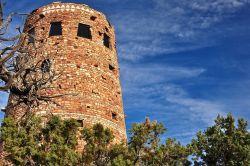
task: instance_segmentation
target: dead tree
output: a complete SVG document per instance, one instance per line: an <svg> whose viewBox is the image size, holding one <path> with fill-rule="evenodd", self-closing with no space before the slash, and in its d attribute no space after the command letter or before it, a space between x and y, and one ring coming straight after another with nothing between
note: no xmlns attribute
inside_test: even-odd
<svg viewBox="0 0 250 166"><path fill-rule="evenodd" d="M16 35L11 37L7 37L8 32L12 18L14 15L18 15L18 13L13 13L9 14L6 18L4 18L3 9L3 2L4 1L0 0L0 49L1 47L0 56L0 80L1 82L0 87L0 91L7 91L11 88L14 83L15 79L19 76L24 69L24 67L23 67L18 71L14 70L15 66L14 62L16 57L18 57L18 55L23 55L26 53L22 51L22 47L26 37L26 33L20 33L20 27L19 29L19 33Z"/></svg>
<svg viewBox="0 0 250 166"><path fill-rule="evenodd" d="M37 107L40 102L53 102L57 104L53 99L65 95L76 95L74 94L55 94L49 95L43 92L49 89L54 89L51 87L51 83L59 78L61 74L52 70L51 67L51 62L46 59L48 58L41 56L35 56L38 54L37 52L42 45L37 46L35 41L31 48L26 45L27 40L31 40L36 41L35 36L26 32L21 32L21 27L17 28L18 34L9 38L7 35L12 18L17 15L24 15L17 13L10 13L5 19L3 12L3 6L2 0L0 0L0 66L0 91L10 92L12 97L17 101L15 104L25 104L27 107L27 112L31 112L32 108Z"/></svg>

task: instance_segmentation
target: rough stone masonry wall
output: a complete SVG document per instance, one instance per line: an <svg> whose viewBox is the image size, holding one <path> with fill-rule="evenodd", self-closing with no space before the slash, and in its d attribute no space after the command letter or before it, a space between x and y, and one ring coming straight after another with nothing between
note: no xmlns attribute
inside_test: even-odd
<svg viewBox="0 0 250 166"><path fill-rule="evenodd" d="M123 109L121 88L119 78L119 68L117 58L116 46L114 29L107 20L105 16L101 13L92 9L85 5L69 3L52 3L52 4L42 7L32 12L28 18L25 25L24 31L28 32L35 27L35 44L37 48L37 56L51 60L53 70L62 75L59 79L52 83L53 89L46 90L45 94L51 95L64 94L72 94L53 99L61 106L50 103L42 103L36 110L36 114L45 115L49 113L60 116L63 118L74 118L83 121L84 126L90 126L98 122L111 129L114 133L116 141L120 142L126 139L125 121ZM90 25L92 39L89 39L77 36L78 24L80 23ZM49 36L51 22L62 22L62 35L58 36ZM22 104L13 108L16 116L20 116L25 108ZM105 47L103 43L104 33L110 37L110 48ZM9 102L9 107L15 102L15 98L10 97ZM28 47L33 48L32 44L27 42ZM10 108L7 107L7 115Z"/></svg>

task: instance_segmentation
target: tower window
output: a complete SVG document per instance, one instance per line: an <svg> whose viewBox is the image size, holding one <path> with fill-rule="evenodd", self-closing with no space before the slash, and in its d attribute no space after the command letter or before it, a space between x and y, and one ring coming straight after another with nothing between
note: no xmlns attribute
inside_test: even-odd
<svg viewBox="0 0 250 166"><path fill-rule="evenodd" d="M59 22L51 22L50 33L49 31L49 36L55 36L62 35L62 25L61 24L63 23Z"/></svg>
<svg viewBox="0 0 250 166"><path fill-rule="evenodd" d="M92 39L90 28L90 26L88 25L79 23L78 25L78 29L77 36L85 38Z"/></svg>
<svg viewBox="0 0 250 166"><path fill-rule="evenodd" d="M105 47L110 48L110 38L105 32L104 34L103 42L104 46L107 46Z"/></svg>
<svg viewBox="0 0 250 166"><path fill-rule="evenodd" d="M32 28L32 29L28 31L28 43L34 43L35 41L35 28Z"/></svg>
<svg viewBox="0 0 250 166"><path fill-rule="evenodd" d="M43 73L49 72L50 71L51 63L49 59L45 59L42 63L41 65L41 69Z"/></svg>
<svg viewBox="0 0 250 166"><path fill-rule="evenodd" d="M45 17L45 15L44 14L40 14L39 16L41 19Z"/></svg>
<svg viewBox="0 0 250 166"><path fill-rule="evenodd" d="M110 70L114 70L115 69L114 65L109 64L109 68Z"/></svg>
<svg viewBox="0 0 250 166"><path fill-rule="evenodd" d="M112 113L112 119L118 120L117 119L117 113L113 112Z"/></svg>
<svg viewBox="0 0 250 166"><path fill-rule="evenodd" d="M93 21L96 21L94 20L98 17L94 16L92 16L89 18Z"/></svg>

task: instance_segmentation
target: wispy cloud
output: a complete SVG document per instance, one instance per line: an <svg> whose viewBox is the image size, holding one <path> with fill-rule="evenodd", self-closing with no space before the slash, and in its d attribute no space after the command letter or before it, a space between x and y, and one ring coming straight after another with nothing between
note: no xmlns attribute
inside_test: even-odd
<svg viewBox="0 0 250 166"><path fill-rule="evenodd" d="M168 64L163 65L155 64L144 64L146 65L138 64L126 64L122 63L121 66L121 71L122 75L121 76L123 80L124 90L128 90L129 91L131 87L130 88L126 88L126 86L131 86L131 83L132 84L136 86L155 85L159 83L166 83L167 81L171 81L181 79L189 78L198 76L202 73L206 71L205 69L201 68L188 68L184 67L172 66Z"/></svg>
<svg viewBox="0 0 250 166"><path fill-rule="evenodd" d="M218 114L225 115L224 110L225 109L223 104L217 101L217 102L207 99L194 98L190 93L183 85L175 82L182 81L192 82L206 73L206 69L202 68L179 67L168 64L162 65L157 65L150 63L152 64L139 64L135 65L121 64L121 76L123 88L125 112L126 112L128 119L128 125L130 125L130 121L135 122L142 121L145 116L149 116L151 119L155 119L160 122L163 122L169 129L167 134L176 137L184 143L188 143L193 136L195 132L212 124L215 118Z"/></svg>
<svg viewBox="0 0 250 166"><path fill-rule="evenodd" d="M168 110L175 111L175 113L180 115L182 114L195 121L199 121L205 123L206 125L211 124L218 113L223 114L223 106L220 104L212 101L192 98L187 90L180 85L172 82L179 80L186 80L191 81L203 74L207 70L200 68L190 68L178 67L167 65L165 66L149 64L144 66L140 65L136 66L122 65L122 80L125 98L125 104L128 109L134 109L144 107L151 109L154 111L161 110L156 114L164 114ZM165 120L158 116L159 120Z"/></svg>
<svg viewBox="0 0 250 166"><path fill-rule="evenodd" d="M118 35L119 49L120 57L124 60L130 60L134 61L142 58L146 56L154 56L160 54L166 54L180 52L213 45L215 45L214 36L218 35L221 31L213 27L213 25L221 21L225 18L232 16L234 12L248 4L249 4L249 0L193 0L189 1L183 0L177 1L151 0L151 5L144 8L144 10L137 10L137 8L128 10L122 10L112 15L111 18L115 25ZM142 5L143 2L140 0L135 2L135 5Z"/></svg>
<svg viewBox="0 0 250 166"><path fill-rule="evenodd" d="M205 123L208 126L212 124L216 116L219 114L224 116L225 114L224 109L225 111L225 107L223 104L213 101L199 99L195 99L191 98L188 96L182 96L170 94L166 96L166 100L169 102L180 106L188 112L189 112L190 119L195 123L195 121L201 121Z"/></svg>

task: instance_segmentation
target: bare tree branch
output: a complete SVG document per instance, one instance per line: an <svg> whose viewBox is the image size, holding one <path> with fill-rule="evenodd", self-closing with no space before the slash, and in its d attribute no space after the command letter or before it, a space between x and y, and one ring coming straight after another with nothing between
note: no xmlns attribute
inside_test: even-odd
<svg viewBox="0 0 250 166"><path fill-rule="evenodd" d="M65 94L58 94L54 92L50 96L48 92L53 89L50 85L61 77L61 73L55 72L51 66L51 62L46 62L50 64L46 64L49 69L47 70L42 69L42 64L49 58L39 52L44 45L37 40L35 35L30 33L28 29L21 33L19 27L19 34L12 37L6 37L13 16L18 15L23 15L14 12L10 14L4 20L3 9L3 5L2 0L0 0L0 66L0 91L9 92L11 93L11 97L15 102L10 106L13 108L20 105L24 105L27 110L25 114L30 114L33 108L38 107L41 102L46 103L51 102L57 105L60 105L53 99L60 97L70 95L78 95L73 93ZM31 38L34 43L27 43Z"/></svg>

